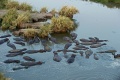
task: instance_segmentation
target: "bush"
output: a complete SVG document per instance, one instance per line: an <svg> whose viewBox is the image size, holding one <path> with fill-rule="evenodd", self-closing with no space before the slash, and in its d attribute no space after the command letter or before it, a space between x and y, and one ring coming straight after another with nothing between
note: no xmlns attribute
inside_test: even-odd
<svg viewBox="0 0 120 80"><path fill-rule="evenodd" d="M9 9L14 8L18 9L19 7L19 3L17 1L9 0L8 0L6 4L6 8Z"/></svg>
<svg viewBox="0 0 120 80"><path fill-rule="evenodd" d="M54 17L56 13L59 13L54 9L53 8L50 12Z"/></svg>
<svg viewBox="0 0 120 80"><path fill-rule="evenodd" d="M40 13L47 13L48 11L47 7L43 7L42 9L41 7Z"/></svg>
<svg viewBox="0 0 120 80"><path fill-rule="evenodd" d="M48 37L48 35L52 32L51 27L51 25L50 24L46 24L42 26L41 25L39 32L39 37L45 38L43 37Z"/></svg>
<svg viewBox="0 0 120 80"><path fill-rule="evenodd" d="M53 32L59 33L60 32L66 32L73 29L74 28L74 24L72 20L67 17L63 16L58 16L60 17L53 17L51 20L51 27L53 28L51 28Z"/></svg>
<svg viewBox="0 0 120 80"><path fill-rule="evenodd" d="M6 4L8 0L0 0L0 9L2 9L6 8Z"/></svg>
<svg viewBox="0 0 120 80"><path fill-rule="evenodd" d="M73 18L73 15L79 12L75 7L71 6L72 7L65 6L63 7L62 8L59 12L60 15L65 16L71 18Z"/></svg>
<svg viewBox="0 0 120 80"><path fill-rule="evenodd" d="M16 9L14 8L11 9L4 15L2 19L3 19L2 24L2 29L5 30L10 28L11 27L15 26L17 25L13 25L13 23L17 18L18 14Z"/></svg>
<svg viewBox="0 0 120 80"><path fill-rule="evenodd" d="M23 10L24 11L29 10L27 11L32 11L32 6L27 4L28 3L21 3L19 6L19 10Z"/></svg>

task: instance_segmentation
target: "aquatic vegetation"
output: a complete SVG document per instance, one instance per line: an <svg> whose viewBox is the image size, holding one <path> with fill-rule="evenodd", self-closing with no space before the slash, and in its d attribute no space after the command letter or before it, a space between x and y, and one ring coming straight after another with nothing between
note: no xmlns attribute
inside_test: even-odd
<svg viewBox="0 0 120 80"><path fill-rule="evenodd" d="M20 5L18 1L10 0L8 0L6 4L5 4L7 9L16 8L18 10L20 10L27 11L25 10L32 11L32 6L26 3L21 3Z"/></svg>
<svg viewBox="0 0 120 80"><path fill-rule="evenodd" d="M26 10L31 11L32 11L32 6L26 3L21 3L19 6L19 10L28 11Z"/></svg>
<svg viewBox="0 0 120 80"><path fill-rule="evenodd" d="M2 19L3 19L2 24L2 26L1 26L3 30L10 29L8 28L12 27L17 25L13 25L13 23L17 18L18 14L16 9L14 8L11 9L4 15Z"/></svg>
<svg viewBox="0 0 120 80"><path fill-rule="evenodd" d="M0 80L12 80L9 78L5 78L3 74L0 73Z"/></svg>
<svg viewBox="0 0 120 80"><path fill-rule="evenodd" d="M42 9L41 7L40 13L47 13L48 11L47 7L43 7Z"/></svg>
<svg viewBox="0 0 120 80"><path fill-rule="evenodd" d="M38 35L38 29L35 29L30 28L26 29L23 29L23 35L26 39L30 39L35 37L34 36Z"/></svg>
<svg viewBox="0 0 120 80"><path fill-rule="evenodd" d="M64 16L60 16L58 17L53 17L51 20L51 27L53 28L51 28L53 32L59 33L62 32L66 32L73 29L74 27L74 22L69 18Z"/></svg>
<svg viewBox="0 0 120 80"><path fill-rule="evenodd" d="M65 16L71 18L73 18L73 15L79 12L78 9L74 8L76 7L70 6L71 7L67 6L63 6L59 12L60 15Z"/></svg>
<svg viewBox="0 0 120 80"><path fill-rule="evenodd" d="M39 37L45 38L43 37L47 37L51 32L52 34L51 25L50 24L46 24L42 26L41 26L39 31L39 35L38 33Z"/></svg>

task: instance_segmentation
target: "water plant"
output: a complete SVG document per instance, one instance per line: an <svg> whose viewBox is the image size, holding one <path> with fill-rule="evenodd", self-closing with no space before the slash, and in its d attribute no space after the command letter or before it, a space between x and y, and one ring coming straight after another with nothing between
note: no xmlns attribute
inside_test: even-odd
<svg viewBox="0 0 120 80"><path fill-rule="evenodd" d="M58 17L53 17L51 20L51 28L53 32L58 33L62 32L66 32L73 29L74 27L74 22L69 18L64 16L60 16Z"/></svg>
<svg viewBox="0 0 120 80"><path fill-rule="evenodd" d="M47 13L48 11L47 7L42 7L40 11L40 13Z"/></svg>
<svg viewBox="0 0 120 80"><path fill-rule="evenodd" d="M9 78L5 78L3 74L1 72L0 75L0 80L12 80Z"/></svg>
<svg viewBox="0 0 120 80"><path fill-rule="evenodd" d="M38 33L39 37L45 38L46 36L47 38L49 34L52 33L51 26L51 24L46 24L42 26L41 26L39 31L39 35Z"/></svg>
<svg viewBox="0 0 120 80"><path fill-rule="evenodd" d="M73 18L73 15L79 12L78 9L72 6L68 7L70 6L63 6L59 12L60 15L65 16L71 18Z"/></svg>
<svg viewBox="0 0 120 80"><path fill-rule="evenodd" d="M17 18L18 14L16 9L15 8L11 8L13 9L8 10L8 12L4 15L2 19L3 19L2 22L2 26L1 26L3 30L9 29L9 28L17 25L13 25L13 23Z"/></svg>

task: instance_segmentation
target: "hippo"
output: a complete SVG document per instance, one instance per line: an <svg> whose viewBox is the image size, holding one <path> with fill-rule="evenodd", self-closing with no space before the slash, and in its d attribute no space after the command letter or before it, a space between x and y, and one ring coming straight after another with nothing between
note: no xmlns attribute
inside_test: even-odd
<svg viewBox="0 0 120 80"><path fill-rule="evenodd" d="M40 49L39 52L42 53L47 51L43 49Z"/></svg>
<svg viewBox="0 0 120 80"><path fill-rule="evenodd" d="M25 43L20 41L17 41L13 43L18 44L24 46L25 46Z"/></svg>
<svg viewBox="0 0 120 80"><path fill-rule="evenodd" d="M15 57L16 56L26 54L24 52L21 52L17 53L11 53L6 55L6 57Z"/></svg>
<svg viewBox="0 0 120 80"><path fill-rule="evenodd" d="M7 59L9 60L5 60L4 63L20 63L20 60L19 60Z"/></svg>
<svg viewBox="0 0 120 80"><path fill-rule="evenodd" d="M23 59L27 61L34 61L36 60L28 56L24 56Z"/></svg>
<svg viewBox="0 0 120 80"><path fill-rule="evenodd" d="M16 49L16 46L14 44L10 43L10 40L7 41L7 46L8 46L14 50Z"/></svg>
<svg viewBox="0 0 120 80"><path fill-rule="evenodd" d="M82 42L90 42L90 40L89 39L85 39L83 38L79 40Z"/></svg>
<svg viewBox="0 0 120 80"><path fill-rule="evenodd" d="M41 42L42 45L45 46L47 42L47 40L46 39L42 39Z"/></svg>
<svg viewBox="0 0 120 80"><path fill-rule="evenodd" d="M97 42L97 40L95 38L91 37L89 37L91 43L92 42Z"/></svg>
<svg viewBox="0 0 120 80"><path fill-rule="evenodd" d="M100 38L94 37L96 40L96 42L104 42L105 41L105 42L109 40L102 40L98 39Z"/></svg>
<svg viewBox="0 0 120 80"><path fill-rule="evenodd" d="M34 43L39 43L40 41L39 37L34 37Z"/></svg>
<svg viewBox="0 0 120 80"><path fill-rule="evenodd" d="M24 69L28 69L30 67L23 66L21 67L16 67L11 69L15 71L16 70Z"/></svg>
<svg viewBox="0 0 120 80"><path fill-rule="evenodd" d="M49 36L49 40L56 44L58 44L57 39Z"/></svg>
<svg viewBox="0 0 120 80"><path fill-rule="evenodd" d="M108 45L105 43L97 43L99 44L94 44L89 47L92 48L96 48L100 47L104 45Z"/></svg>
<svg viewBox="0 0 120 80"><path fill-rule="evenodd" d="M11 35L9 34L1 36L0 37L1 38L11 37Z"/></svg>
<svg viewBox="0 0 120 80"><path fill-rule="evenodd" d="M44 50L47 50L45 51L50 52L52 50L47 44L45 45L44 46Z"/></svg>
<svg viewBox="0 0 120 80"><path fill-rule="evenodd" d="M29 39L28 42L29 46L30 45L34 44L35 40L33 39Z"/></svg>
<svg viewBox="0 0 120 80"><path fill-rule="evenodd" d="M74 42L68 37L63 37L63 41L64 40L71 43Z"/></svg>
<svg viewBox="0 0 120 80"><path fill-rule="evenodd" d="M86 58L89 58L93 53L93 51L89 49L90 50L86 50L85 52Z"/></svg>
<svg viewBox="0 0 120 80"><path fill-rule="evenodd" d="M77 38L77 34L75 33L70 33L71 37L72 35L72 40L75 40Z"/></svg>
<svg viewBox="0 0 120 80"><path fill-rule="evenodd" d="M115 55L114 53L114 58L120 58L120 54Z"/></svg>
<svg viewBox="0 0 120 80"><path fill-rule="evenodd" d="M54 55L53 60L57 62L60 62L62 59L55 50L54 52L53 50Z"/></svg>
<svg viewBox="0 0 120 80"><path fill-rule="evenodd" d="M76 47L83 48L88 48L89 50L89 48L83 45L76 45Z"/></svg>
<svg viewBox="0 0 120 80"><path fill-rule="evenodd" d="M89 45L98 44L95 42L83 42L79 44L85 45Z"/></svg>
<svg viewBox="0 0 120 80"><path fill-rule="evenodd" d="M22 48L24 49L17 49L8 51L8 53L17 53L27 50L27 48Z"/></svg>
<svg viewBox="0 0 120 80"><path fill-rule="evenodd" d="M36 53L40 52L38 51L40 50L28 50L24 52L30 54Z"/></svg>
<svg viewBox="0 0 120 80"><path fill-rule="evenodd" d="M96 56L98 55L94 53L94 58L95 60L99 60L98 56Z"/></svg>
<svg viewBox="0 0 120 80"><path fill-rule="evenodd" d="M8 41L10 39L6 38L1 40L0 41L0 45Z"/></svg>
<svg viewBox="0 0 120 80"><path fill-rule="evenodd" d="M117 51L115 50L107 50L105 51L101 51L96 53L112 53L113 56Z"/></svg>
<svg viewBox="0 0 120 80"><path fill-rule="evenodd" d="M73 42L77 45L79 45L81 43L77 40L73 40Z"/></svg>
<svg viewBox="0 0 120 80"><path fill-rule="evenodd" d="M18 37L14 38L13 39L13 40L18 41L26 41L22 38Z"/></svg>
<svg viewBox="0 0 120 80"><path fill-rule="evenodd" d="M62 52L60 51L66 52L70 52L77 53L77 51L75 50L58 50L55 52Z"/></svg>
<svg viewBox="0 0 120 80"><path fill-rule="evenodd" d="M19 65L28 67L38 65L42 65L44 62L39 61L37 62L23 62Z"/></svg>
<svg viewBox="0 0 120 80"><path fill-rule="evenodd" d="M82 57L84 52L83 51L79 51L79 52Z"/></svg>
<svg viewBox="0 0 120 80"><path fill-rule="evenodd" d="M67 63L73 63L75 59L76 55L74 54L70 55L72 56L67 60Z"/></svg>
<svg viewBox="0 0 120 80"><path fill-rule="evenodd" d="M78 50L85 50L90 49L88 47L84 48L77 47L73 47L73 49Z"/></svg>
<svg viewBox="0 0 120 80"><path fill-rule="evenodd" d="M69 42L65 44L64 49L68 49L72 44L73 43L69 43Z"/></svg>

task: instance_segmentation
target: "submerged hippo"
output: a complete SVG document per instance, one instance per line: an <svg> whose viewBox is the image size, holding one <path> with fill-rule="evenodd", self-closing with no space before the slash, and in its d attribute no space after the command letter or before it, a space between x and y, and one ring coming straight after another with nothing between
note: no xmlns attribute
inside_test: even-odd
<svg viewBox="0 0 120 80"><path fill-rule="evenodd" d="M79 40L82 42L90 42L90 40L89 39L85 39L83 38Z"/></svg>
<svg viewBox="0 0 120 80"><path fill-rule="evenodd" d="M14 38L13 39L13 40L18 41L26 41L22 38L18 37Z"/></svg>
<svg viewBox="0 0 120 80"><path fill-rule="evenodd" d="M24 66L28 66L26 67L38 65L42 65L44 62L39 61L37 62L23 62L19 65Z"/></svg>
<svg viewBox="0 0 120 80"><path fill-rule="evenodd" d="M20 41L17 41L13 43L18 44L24 46L25 46L25 43Z"/></svg>
<svg viewBox="0 0 120 80"><path fill-rule="evenodd" d="M11 35L9 34L1 36L0 37L1 38L11 37Z"/></svg>
<svg viewBox="0 0 120 80"><path fill-rule="evenodd" d="M52 51L52 50L47 44L45 45L44 46L44 50L46 50L48 52Z"/></svg>
<svg viewBox="0 0 120 80"><path fill-rule="evenodd" d="M92 48L96 48L100 47L104 45L108 45L105 43L97 43L99 44L94 44L89 47Z"/></svg>
<svg viewBox="0 0 120 80"><path fill-rule="evenodd" d="M39 43L40 42L40 38L38 37L34 37L34 43Z"/></svg>
<svg viewBox="0 0 120 80"><path fill-rule="evenodd" d="M77 45L79 45L81 43L77 40L73 40L73 42Z"/></svg>
<svg viewBox="0 0 120 80"><path fill-rule="evenodd" d="M96 42L100 42L109 41L107 40L100 40L99 38L95 37L94 37L96 40Z"/></svg>
<svg viewBox="0 0 120 80"><path fill-rule="evenodd" d="M114 53L114 58L120 58L120 54L115 55Z"/></svg>
<svg viewBox="0 0 120 80"><path fill-rule="evenodd" d="M83 51L79 51L79 52L82 57L84 52Z"/></svg>
<svg viewBox="0 0 120 80"><path fill-rule="evenodd" d="M85 50L90 49L88 47L84 48L77 47L73 47L73 49L78 50Z"/></svg>
<svg viewBox="0 0 120 80"><path fill-rule="evenodd" d="M8 46L14 50L16 49L16 47L12 42L11 44L9 39L7 42L7 46Z"/></svg>
<svg viewBox="0 0 120 80"><path fill-rule="evenodd" d="M9 60L5 60L4 63L20 63L20 60L19 60L7 59Z"/></svg>
<svg viewBox="0 0 120 80"><path fill-rule="evenodd" d="M27 48L22 48L24 49L18 49L7 51L10 53L17 53L27 50Z"/></svg>
<svg viewBox="0 0 120 80"><path fill-rule="evenodd" d="M89 58L93 53L93 51L89 49L90 50L86 50L85 52L86 58Z"/></svg>
<svg viewBox="0 0 120 80"><path fill-rule="evenodd" d="M6 38L1 40L0 41L0 45L8 41L10 39Z"/></svg>
<svg viewBox="0 0 120 80"><path fill-rule="evenodd" d="M63 37L63 41L64 40L71 43L74 42L68 37Z"/></svg>
<svg viewBox="0 0 120 80"><path fill-rule="evenodd" d="M72 38L72 40L75 40L77 38L77 34L75 33L70 33L70 34Z"/></svg>
<svg viewBox="0 0 120 80"><path fill-rule="evenodd" d="M107 51L102 51L96 53L112 53L113 55L118 51L114 50L105 50Z"/></svg>
<svg viewBox="0 0 120 80"><path fill-rule="evenodd" d="M73 63L75 59L76 55L74 54L70 55L72 56L66 61L69 63Z"/></svg>
<svg viewBox="0 0 120 80"><path fill-rule="evenodd" d="M40 50L28 50L24 52L30 54L36 53L40 52L38 51Z"/></svg>
<svg viewBox="0 0 120 80"><path fill-rule="evenodd" d="M73 43L69 43L69 42L65 44L64 49L68 49L72 44Z"/></svg>
<svg viewBox="0 0 120 80"><path fill-rule="evenodd" d="M34 61L36 60L28 56L24 56L23 59L27 61Z"/></svg>
<svg viewBox="0 0 120 80"><path fill-rule="evenodd" d="M53 60L57 62L60 62L62 59L55 50L54 52L53 50L54 55Z"/></svg>
<svg viewBox="0 0 120 80"><path fill-rule="evenodd" d="M30 45L34 44L35 40L33 39L29 39L27 43Z"/></svg>
<svg viewBox="0 0 120 80"><path fill-rule="evenodd" d="M17 53L11 53L6 55L6 57L15 57L16 56L26 54L24 52L21 52Z"/></svg>
<svg viewBox="0 0 120 80"><path fill-rule="evenodd" d="M11 69L13 70L17 70L24 69L28 69L30 67L23 66L21 67L16 67Z"/></svg>
<svg viewBox="0 0 120 80"><path fill-rule="evenodd" d="M85 45L89 45L98 44L95 42L83 42L79 44Z"/></svg>
<svg viewBox="0 0 120 80"><path fill-rule="evenodd" d="M57 39L49 36L49 40L56 44L58 44Z"/></svg>
<svg viewBox="0 0 120 80"><path fill-rule="evenodd" d="M95 60L99 60L98 56L96 56L98 55L94 53L94 58Z"/></svg>

